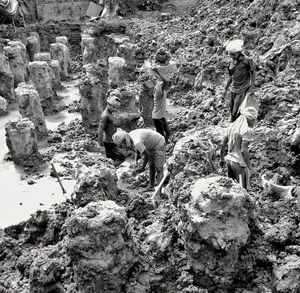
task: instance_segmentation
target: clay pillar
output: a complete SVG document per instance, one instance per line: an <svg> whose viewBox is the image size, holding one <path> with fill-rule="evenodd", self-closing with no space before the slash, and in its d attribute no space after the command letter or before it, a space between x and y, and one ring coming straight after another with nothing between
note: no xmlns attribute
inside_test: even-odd
<svg viewBox="0 0 300 293"><path fill-rule="evenodd" d="M4 49L5 54L9 59L10 67L14 77L14 85L16 88L18 84L25 81L27 78L27 73L25 64L23 60L22 53L20 46L16 46L10 47L12 46L5 46Z"/></svg>
<svg viewBox="0 0 300 293"><path fill-rule="evenodd" d="M104 108L106 100L106 88L104 84L108 82L99 78L99 72L95 73L97 68L100 72L101 68L100 67L92 64L88 64L84 66L85 73L79 82L79 91L81 98L81 109L82 121L83 125L87 131L89 131L94 128L95 129L98 127L100 116ZM105 67L101 69L105 71Z"/></svg>
<svg viewBox="0 0 300 293"><path fill-rule="evenodd" d="M53 75L53 80L52 78L53 88L56 90L64 89L64 87L61 83L61 68L58 60L51 60L49 64L51 71L52 69Z"/></svg>
<svg viewBox="0 0 300 293"><path fill-rule="evenodd" d="M50 45L51 60L58 60L60 64L61 70L61 76L62 80L66 80L68 76L69 58L70 58L69 51L68 47L60 43L54 43Z"/></svg>
<svg viewBox="0 0 300 293"><path fill-rule="evenodd" d="M21 49L21 53L24 65L27 66L28 64L27 54L26 50L26 46L20 41L9 41L8 44L8 46L13 47L17 46Z"/></svg>
<svg viewBox="0 0 300 293"><path fill-rule="evenodd" d="M95 292L110 293L121 293L130 269L136 261L137 257L136 249L128 237L126 230L126 226L128 221L125 208L119 206L113 201L99 201L90 203L86 207L77 209L73 212L72 216L67 220L66 225L68 236L65 245L72 261L74 270L74 278L80 292L85 293Z"/></svg>
<svg viewBox="0 0 300 293"><path fill-rule="evenodd" d="M47 135L47 131L44 114L42 108L39 95L35 88L29 84L21 83L16 90L16 95L18 102L19 107L19 111L23 118L28 118L34 124L38 140L39 139L44 139Z"/></svg>
<svg viewBox="0 0 300 293"><path fill-rule="evenodd" d="M56 43L59 43L64 45L68 48L67 53L68 67L72 66L71 65L70 51L67 37L65 36L60 36L55 38Z"/></svg>
<svg viewBox="0 0 300 293"><path fill-rule="evenodd" d="M28 36L26 40L26 47L28 54L30 62L31 61L33 61L33 58L35 54L40 52L40 44L39 39L35 36Z"/></svg>
<svg viewBox="0 0 300 293"><path fill-rule="evenodd" d="M43 61L36 61L34 62L30 62L29 64L30 78L32 82L39 94L41 102L43 108L46 113L51 113L52 109L52 101L55 93L53 92L52 87L52 76L50 68L47 62Z"/></svg>
<svg viewBox="0 0 300 293"><path fill-rule="evenodd" d="M143 80L145 81L140 81L141 85L141 88L139 94L139 101L140 111L142 118L143 118L145 127L149 127L153 126L152 111L153 111L154 103L154 98L153 94L154 90L154 83L149 81L150 80Z"/></svg>
<svg viewBox="0 0 300 293"><path fill-rule="evenodd" d="M60 65L58 60L51 60L51 56L50 53L38 53L34 55L34 61L46 61L48 64L50 68L52 79L52 85L54 90L58 90L63 88L62 84L61 83L61 72Z"/></svg>
<svg viewBox="0 0 300 293"><path fill-rule="evenodd" d="M109 83L112 88L116 88L117 87L125 84L126 78L125 70L126 64L125 59L120 57L110 57L108 58L109 68Z"/></svg>
<svg viewBox="0 0 300 293"><path fill-rule="evenodd" d="M6 135L6 142L13 159L16 164L24 165L25 164L32 159L36 158L40 158L40 153L39 155L37 141L34 125L29 119L25 118L23 119L19 119L14 121L10 121L5 125Z"/></svg>
<svg viewBox="0 0 300 293"><path fill-rule="evenodd" d="M0 53L0 95L4 98L9 102L15 101L14 84L14 78L10 68L9 62L8 58L4 55Z"/></svg>
<svg viewBox="0 0 300 293"><path fill-rule="evenodd" d="M94 63L97 61L97 57L96 50L95 39L92 37L91 36L82 34L81 46L83 59L83 64Z"/></svg>

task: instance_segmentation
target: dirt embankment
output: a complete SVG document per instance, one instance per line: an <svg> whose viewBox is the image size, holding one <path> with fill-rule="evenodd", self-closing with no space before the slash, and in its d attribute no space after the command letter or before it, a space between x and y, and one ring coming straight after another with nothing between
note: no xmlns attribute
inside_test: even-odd
<svg viewBox="0 0 300 293"><path fill-rule="evenodd" d="M170 99L172 104L184 107L170 122L172 134L169 150L168 168L172 173L167 194L158 207L154 207L149 194L143 194L137 189L131 192L117 189L116 174L110 161L95 153L95 136L85 133L78 120L68 126L62 125L52 136L50 156L55 152L70 151L59 161L61 176L75 176L77 183L72 200L54 207L52 211L35 213L28 221L6 229L0 236L0 292L110 292L239 293L299 292L300 288L299 197L276 198L262 192L260 176L264 173L276 177L279 184L299 184L298 155L292 152L290 141L299 121L299 73L300 31L299 4L295 1L202 1L201 6L193 11L193 15L166 16L167 19L132 19L125 32L138 44L137 54L139 62L147 59L154 60L158 49L165 48L179 67L171 90ZM251 147L251 156L256 172L252 179L252 189L248 194L237 184L221 175L226 173L218 167L218 149L229 119L226 103L219 98L226 79L226 60L223 43L234 36L243 38L248 52L255 60L258 75L255 93L260 104L259 117L256 127L257 138ZM138 186L147 177L143 173L134 184ZM135 79L131 86L138 87Z"/></svg>

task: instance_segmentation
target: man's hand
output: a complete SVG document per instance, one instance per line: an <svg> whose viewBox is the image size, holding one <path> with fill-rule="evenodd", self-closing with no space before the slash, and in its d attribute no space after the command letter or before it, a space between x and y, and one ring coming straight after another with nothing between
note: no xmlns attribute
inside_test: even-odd
<svg viewBox="0 0 300 293"><path fill-rule="evenodd" d="M222 99L225 100L227 96L227 89L225 89L222 94Z"/></svg>
<svg viewBox="0 0 300 293"><path fill-rule="evenodd" d="M254 94L254 88L252 87L250 87L249 92L249 93L252 97Z"/></svg>
<svg viewBox="0 0 300 293"><path fill-rule="evenodd" d="M144 171L144 169L140 168L133 170L132 175L135 176L140 173Z"/></svg>
<svg viewBox="0 0 300 293"><path fill-rule="evenodd" d="M100 153L105 156L106 154L105 147L104 146L100 146Z"/></svg>

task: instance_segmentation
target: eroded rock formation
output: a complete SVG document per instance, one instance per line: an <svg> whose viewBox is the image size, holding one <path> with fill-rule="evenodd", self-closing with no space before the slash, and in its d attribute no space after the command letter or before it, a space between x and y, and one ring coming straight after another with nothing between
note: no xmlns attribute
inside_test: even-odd
<svg viewBox="0 0 300 293"><path fill-rule="evenodd" d="M38 150L37 139L35 131L35 127L33 123L27 118L17 120L8 122L5 126L6 134L6 139L7 145L9 149L14 162L20 165L28 165L37 160L41 160L41 157Z"/></svg>
<svg viewBox="0 0 300 293"><path fill-rule="evenodd" d="M52 76L50 68L47 62L43 61L37 61L29 63L30 79L34 85L38 92L40 97L42 106L44 110L48 113L51 112L53 106L53 102L54 92L52 88Z"/></svg>
<svg viewBox="0 0 300 293"><path fill-rule="evenodd" d="M35 88L31 85L26 84L21 82L16 90L16 95L18 102L20 112L23 118L28 118L34 124L38 140L39 139L44 139L47 135L47 131L44 114L43 112L39 95Z"/></svg>
<svg viewBox="0 0 300 293"><path fill-rule="evenodd" d="M129 273L130 269L134 264L136 260L136 251L134 246L130 241L126 232L126 227L128 219L124 208L119 206L114 201L99 201L88 204L85 208L77 209L66 223L67 232L66 247L74 265L75 281L81 292L88 293L99 291L107 293L113 293L122 292L122 288L125 284L126 277Z"/></svg>

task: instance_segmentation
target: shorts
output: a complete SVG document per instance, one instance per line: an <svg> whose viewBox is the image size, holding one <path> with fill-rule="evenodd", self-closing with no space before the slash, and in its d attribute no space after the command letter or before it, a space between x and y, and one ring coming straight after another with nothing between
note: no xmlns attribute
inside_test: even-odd
<svg viewBox="0 0 300 293"><path fill-rule="evenodd" d="M114 161L125 161L125 155L118 147L115 143L112 143L104 142L105 152L106 150L106 156L107 158L111 158Z"/></svg>
<svg viewBox="0 0 300 293"><path fill-rule="evenodd" d="M155 150L150 150L149 166L150 165L154 165L156 169L162 169L166 161L166 145L164 142L163 146Z"/></svg>
<svg viewBox="0 0 300 293"><path fill-rule="evenodd" d="M239 183L247 190L249 190L250 186L250 175L249 168L247 167L241 167L238 163L230 161L227 161L227 169L228 177L234 179ZM240 177L241 175L242 182L240 182Z"/></svg>

